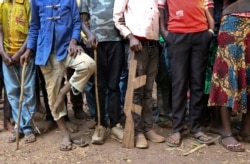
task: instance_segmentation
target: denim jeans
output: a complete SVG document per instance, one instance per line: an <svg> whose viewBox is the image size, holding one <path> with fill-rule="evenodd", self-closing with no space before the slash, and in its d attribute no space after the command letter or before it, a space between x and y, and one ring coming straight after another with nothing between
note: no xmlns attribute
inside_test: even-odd
<svg viewBox="0 0 250 164"><path fill-rule="evenodd" d="M93 81L94 81L93 77L91 77L89 81L87 83L84 89L84 93L85 93L88 106L90 114L90 116L93 120L95 117L96 105L95 90L95 86Z"/></svg>
<svg viewBox="0 0 250 164"><path fill-rule="evenodd" d="M35 81L36 71L34 62L34 58L32 58L26 68L25 76L24 81L24 91L22 105L22 112L20 118L20 132L23 133L28 133L33 132L32 119L33 115L35 111L36 103ZM17 125L18 120L19 102L21 87L21 81L22 67L19 65L11 66L7 66L3 61L2 64L3 72L4 76L4 80L7 96L9 101L12 108L12 115L15 122Z"/></svg>

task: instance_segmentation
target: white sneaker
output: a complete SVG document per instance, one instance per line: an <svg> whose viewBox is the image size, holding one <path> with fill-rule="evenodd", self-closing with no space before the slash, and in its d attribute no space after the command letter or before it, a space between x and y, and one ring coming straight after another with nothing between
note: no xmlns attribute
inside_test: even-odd
<svg viewBox="0 0 250 164"><path fill-rule="evenodd" d="M118 123L119 124L115 124L117 125L111 129L111 138L115 139L116 140L121 143L123 139L124 132L122 126Z"/></svg>
<svg viewBox="0 0 250 164"><path fill-rule="evenodd" d="M105 136L106 132L106 128L102 126L98 127L97 125L94 132L94 133L92 137L92 142L91 140L92 144L95 144L100 145L104 144Z"/></svg>

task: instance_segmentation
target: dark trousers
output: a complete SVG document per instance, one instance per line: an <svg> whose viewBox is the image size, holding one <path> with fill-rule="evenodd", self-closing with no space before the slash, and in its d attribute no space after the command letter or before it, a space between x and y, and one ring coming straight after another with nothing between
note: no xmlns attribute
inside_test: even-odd
<svg viewBox="0 0 250 164"><path fill-rule="evenodd" d="M187 95L188 87L190 90L190 95L189 118L190 132L195 133L201 130L201 126L200 121L201 115L203 108L203 100L202 102L204 88L205 78L205 73L206 65L208 57L208 51L210 39L211 39L208 31L202 31L204 32L190 33L186 34L174 33L170 32L168 35L166 40L167 44L170 62L171 67L172 83L172 108L173 132L182 132L184 125L184 119L186 111L185 107L187 102Z"/></svg>
<svg viewBox="0 0 250 164"><path fill-rule="evenodd" d="M12 109L7 96L6 91L4 91L4 119L10 120L12 117Z"/></svg>
<svg viewBox="0 0 250 164"><path fill-rule="evenodd" d="M153 125L152 104L152 96L153 86L157 73L158 65L159 53L159 49L157 41L152 41L156 43L151 45L146 43L148 42L146 40L143 45L143 47L142 51L138 52L135 53L135 58L137 61L137 65L136 76L146 75L146 84L143 86L137 89L135 89L134 94L133 100L134 104L141 105L142 109L141 116L135 117L134 115L135 129L135 134L147 132L152 129Z"/></svg>
<svg viewBox="0 0 250 164"><path fill-rule="evenodd" d="M166 123L169 121L173 122L172 121L171 116L172 118L172 100L171 81L169 65L169 61L167 53L167 49L165 46L164 48L160 48L160 54L159 58L158 71L155 81L157 85L157 105L159 112L159 122L162 123Z"/></svg>
<svg viewBox="0 0 250 164"><path fill-rule="evenodd" d="M101 42L98 44L97 51L97 77L99 100L100 105L101 125L105 127L109 126L105 120L105 116L106 114L105 110L105 106L107 106L107 111L109 116L110 122L110 128L114 127L120 120L121 115L120 104L121 104L120 99L120 93L119 84L122 68L125 60L124 57L124 46L122 42L120 41L116 41L112 42ZM108 99L106 102L106 94L108 90ZM96 122L97 120L97 111L96 113Z"/></svg>

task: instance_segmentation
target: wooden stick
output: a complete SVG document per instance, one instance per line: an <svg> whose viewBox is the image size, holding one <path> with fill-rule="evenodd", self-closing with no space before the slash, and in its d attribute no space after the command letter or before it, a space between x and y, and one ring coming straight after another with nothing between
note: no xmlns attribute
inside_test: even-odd
<svg viewBox="0 0 250 164"><path fill-rule="evenodd" d="M101 123L100 109L99 100L98 88L97 75L97 52L95 48L94 51L94 59L96 63L96 67L95 76L94 75L95 83L94 81L95 85L95 95L96 99L97 115L97 129L100 129ZM99 131L98 136L100 136L100 132Z"/></svg>
<svg viewBox="0 0 250 164"><path fill-rule="evenodd" d="M183 156L186 156L196 151L205 147L207 147L207 144L202 144L192 149L187 152L183 153Z"/></svg>
<svg viewBox="0 0 250 164"><path fill-rule="evenodd" d="M25 73L27 64L25 61L22 69L21 82L20 86L21 84L21 90L19 100L19 106L18 119L17 126L17 130L16 134L17 132L16 145L16 150L20 149L19 148L19 137L20 123L20 119L22 111L22 105L24 90L24 83Z"/></svg>

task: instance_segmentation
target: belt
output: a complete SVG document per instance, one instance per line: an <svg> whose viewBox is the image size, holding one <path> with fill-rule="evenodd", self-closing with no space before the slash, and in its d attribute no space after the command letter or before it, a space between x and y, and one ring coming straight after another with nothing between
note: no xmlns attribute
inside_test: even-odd
<svg viewBox="0 0 250 164"><path fill-rule="evenodd" d="M144 41L141 41L142 46L147 47L155 47L159 45L158 41L152 40L148 40Z"/></svg>

